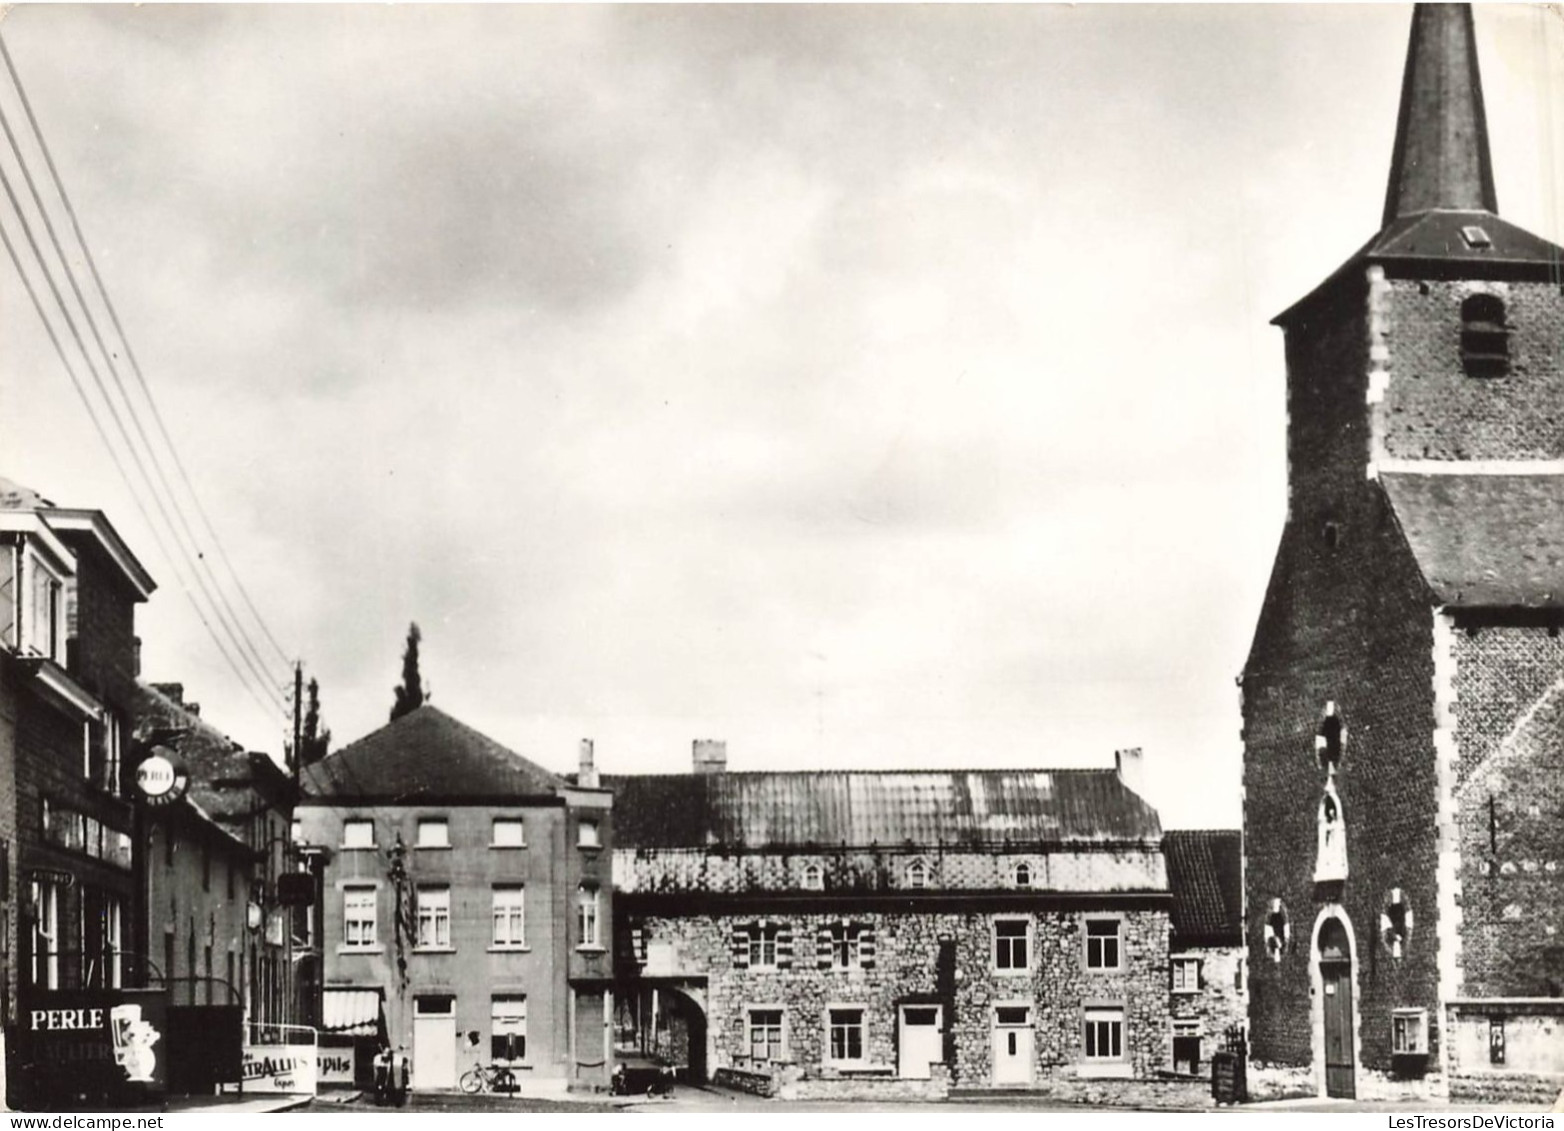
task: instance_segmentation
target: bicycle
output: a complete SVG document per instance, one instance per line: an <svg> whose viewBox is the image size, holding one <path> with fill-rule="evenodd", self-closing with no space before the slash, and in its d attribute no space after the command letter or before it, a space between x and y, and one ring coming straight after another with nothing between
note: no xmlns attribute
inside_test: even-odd
<svg viewBox="0 0 1564 1131"><path fill-rule="evenodd" d="M477 1062L458 1080L461 1091L468 1094L476 1094L484 1092L498 1092L513 1093L518 1089L515 1075L508 1066L496 1064L485 1065Z"/></svg>

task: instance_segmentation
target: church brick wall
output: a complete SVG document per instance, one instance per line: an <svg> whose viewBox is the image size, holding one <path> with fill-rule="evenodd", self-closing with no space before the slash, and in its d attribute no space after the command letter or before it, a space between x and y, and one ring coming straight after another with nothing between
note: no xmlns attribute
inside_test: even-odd
<svg viewBox="0 0 1564 1131"><path fill-rule="evenodd" d="M1390 379L1383 403L1384 455L1396 459L1479 460L1564 458L1564 295L1557 286L1541 283L1397 280L1391 283L1389 312ZM1464 373L1460 352L1461 302L1475 292L1494 293L1505 300L1512 370L1504 377L1474 378Z"/></svg>
<svg viewBox="0 0 1564 1131"><path fill-rule="evenodd" d="M1317 849L1317 812L1326 777L1313 743L1327 702L1335 701L1347 728L1345 752L1335 783L1344 816L1349 874L1339 896L1357 944L1355 971L1363 1066L1389 1069L1390 1011L1399 1007L1426 1008L1437 1029L1436 901L1437 793L1433 739L1433 628L1427 592L1379 486L1369 479L1370 291L1348 282L1298 316L1288 329L1290 512L1243 681L1246 906L1252 1054L1261 1063L1308 1065L1314 1055L1311 943L1321 903L1313 880ZM1391 889L1402 888L1423 932L1402 958L1392 958L1377 940L1379 917ZM1284 902L1292 938L1278 962L1265 950L1265 922L1274 898Z"/></svg>
<svg viewBox="0 0 1564 1131"><path fill-rule="evenodd" d="M1476 626L1453 634L1457 730L1460 740L1459 778L1456 795L1460 845L1460 901L1463 927L1461 954L1461 996L1555 997L1564 994L1564 900L1559 899L1564 877L1564 753L1558 737L1564 733L1564 638L1545 627Z"/></svg>

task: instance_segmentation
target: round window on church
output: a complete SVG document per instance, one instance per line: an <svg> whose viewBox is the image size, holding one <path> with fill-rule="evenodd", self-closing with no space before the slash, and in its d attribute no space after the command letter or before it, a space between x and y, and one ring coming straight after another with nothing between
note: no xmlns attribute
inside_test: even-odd
<svg viewBox="0 0 1564 1131"><path fill-rule="evenodd" d="M1403 890L1395 887L1390 893L1380 918L1380 931L1382 942L1393 958L1402 958L1407 951L1413 926L1413 912Z"/></svg>

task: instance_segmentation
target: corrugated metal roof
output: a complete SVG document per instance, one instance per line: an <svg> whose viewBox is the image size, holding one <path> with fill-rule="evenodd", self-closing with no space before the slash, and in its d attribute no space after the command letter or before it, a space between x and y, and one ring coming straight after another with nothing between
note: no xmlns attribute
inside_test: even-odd
<svg viewBox="0 0 1564 1131"><path fill-rule="evenodd" d="M300 779L307 797L415 802L420 797L462 798L547 797L568 786L565 781L430 705L426 704L302 770Z"/></svg>
<svg viewBox="0 0 1564 1131"><path fill-rule="evenodd" d="M602 784L615 793L616 839L623 848L714 847L749 849L816 846L927 845L1081 842L1116 843L1155 840L1162 833L1156 811L1107 770L984 770L976 771L821 771L652 775L605 777Z"/></svg>
<svg viewBox="0 0 1564 1131"><path fill-rule="evenodd" d="M1540 474L1424 474L1388 472L1379 477L1423 576L1441 604L1470 607L1564 607L1564 475Z"/></svg>
<svg viewBox="0 0 1564 1131"><path fill-rule="evenodd" d="M1173 901L1171 921L1175 945L1239 945L1242 941L1242 902L1241 833L1236 830L1166 830L1161 841Z"/></svg>

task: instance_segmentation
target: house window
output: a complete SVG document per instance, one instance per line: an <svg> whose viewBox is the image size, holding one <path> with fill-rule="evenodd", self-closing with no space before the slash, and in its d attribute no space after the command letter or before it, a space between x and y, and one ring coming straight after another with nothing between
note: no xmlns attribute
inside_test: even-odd
<svg viewBox="0 0 1564 1131"><path fill-rule="evenodd" d="M929 868L927 862L921 859L915 859L906 866L905 875L907 886L911 888L923 888L928 885L929 875Z"/></svg>
<svg viewBox="0 0 1564 1131"><path fill-rule="evenodd" d="M491 1060L501 1063L514 1064L526 1060L527 1024L527 1004L525 995L497 995L491 999Z"/></svg>
<svg viewBox="0 0 1564 1131"><path fill-rule="evenodd" d="M850 1063L861 1062L864 1058L864 1010L860 1008L833 1008L828 1010L829 1046L829 1061L836 1063Z"/></svg>
<svg viewBox="0 0 1564 1131"><path fill-rule="evenodd" d="M779 1008L761 1008L748 1010L748 1036L751 1059L762 1061L779 1061L785 1059L784 1044L784 1011Z"/></svg>
<svg viewBox="0 0 1564 1131"><path fill-rule="evenodd" d="M1124 1010L1117 1007L1088 1007L1084 1012L1085 1057L1089 1060L1119 1060L1123 1058L1122 1043Z"/></svg>
<svg viewBox="0 0 1564 1131"><path fill-rule="evenodd" d="M1172 1040L1173 1068L1175 1072L1187 1075L1198 1075L1200 1070L1201 1054L1201 1027L1199 1021L1173 1021L1172 1026Z"/></svg>
<svg viewBox="0 0 1564 1131"><path fill-rule="evenodd" d="M1022 862L1016 865L1013 872L1014 885L1019 888L1031 887L1032 879L1031 869L1028 863Z"/></svg>
<svg viewBox="0 0 1564 1131"><path fill-rule="evenodd" d="M807 890L823 891L823 870L820 865L812 863L805 866L802 879L802 886Z"/></svg>
<svg viewBox="0 0 1564 1131"><path fill-rule="evenodd" d="M859 929L847 924L836 924L831 929L831 967L837 970L851 970L859 967L859 950L860 934Z"/></svg>
<svg viewBox="0 0 1564 1131"><path fill-rule="evenodd" d="M1467 374L1473 377L1502 377L1510 371L1509 327L1506 322L1506 311L1503 299L1494 294L1475 294L1464 300L1461 306L1460 346L1463 365Z"/></svg>
<svg viewBox="0 0 1564 1131"><path fill-rule="evenodd" d="M113 793L118 793L121 750L121 732L118 718L111 713L106 713L101 721L85 725L85 775L88 782L100 789Z"/></svg>
<svg viewBox="0 0 1564 1131"><path fill-rule="evenodd" d="M367 849L375 846L373 821L365 819L350 819L344 821L342 848L347 849Z"/></svg>
<svg viewBox="0 0 1564 1131"><path fill-rule="evenodd" d="M446 818L426 818L418 820L416 848L450 848L448 823Z"/></svg>
<svg viewBox="0 0 1564 1131"><path fill-rule="evenodd" d="M295 818L291 821L290 834L290 842L296 845L303 844L304 840L303 825L302 820Z"/></svg>
<svg viewBox="0 0 1564 1131"><path fill-rule="evenodd" d="M1120 939L1121 921L1117 919L1088 919L1085 924L1086 930L1086 968L1093 970L1118 970L1121 964L1121 943Z"/></svg>
<svg viewBox="0 0 1564 1131"><path fill-rule="evenodd" d="M581 820L578 825L578 846L584 848L596 848L600 846L598 823L594 820Z"/></svg>
<svg viewBox="0 0 1564 1131"><path fill-rule="evenodd" d="M578 890L577 906L578 948L585 949L600 949L599 930L599 893L596 887L583 887Z"/></svg>
<svg viewBox="0 0 1564 1131"><path fill-rule="evenodd" d="M1196 993L1200 988L1201 959L1196 958L1175 958L1171 960L1172 980L1172 990L1176 993Z"/></svg>
<svg viewBox="0 0 1564 1131"><path fill-rule="evenodd" d="M491 847L525 847L524 824L520 818L494 818L492 825Z"/></svg>
<svg viewBox="0 0 1564 1131"><path fill-rule="evenodd" d="M1028 919L999 919L994 921L994 961L995 969L1002 972L1022 972L1029 969L1029 942L1030 924Z"/></svg>
<svg viewBox="0 0 1564 1131"><path fill-rule="evenodd" d="M212 864L212 852L210 842L203 839L201 846L201 857L202 891L210 891Z"/></svg>
<svg viewBox="0 0 1564 1131"><path fill-rule="evenodd" d="M435 886L420 886L416 892L417 946L421 948L449 949L451 945L450 926L451 908L450 889L447 885Z"/></svg>
<svg viewBox="0 0 1564 1131"><path fill-rule="evenodd" d="M42 656L58 662L61 657L63 635L60 621L62 581L35 553L27 553L25 557L22 651L35 656Z"/></svg>
<svg viewBox="0 0 1564 1131"><path fill-rule="evenodd" d="M1418 1009L1394 1009L1392 1015L1392 1053L1398 1055L1412 1055L1423 1054L1428 1051L1426 1038L1427 1018L1426 1010Z"/></svg>
<svg viewBox="0 0 1564 1131"><path fill-rule="evenodd" d="M366 949L376 946L376 921L377 893L375 887L360 887L344 888L344 947L350 949Z"/></svg>
<svg viewBox="0 0 1564 1131"><path fill-rule="evenodd" d="M226 898L232 901L235 897L236 886L235 879L235 865L233 859L230 857L226 859L226 869L225 873L226 887Z"/></svg>
<svg viewBox="0 0 1564 1131"><path fill-rule="evenodd" d="M524 901L525 889L520 885L502 885L494 887L492 908L493 924L492 945L497 948L521 948L525 946L525 914Z"/></svg>
<svg viewBox="0 0 1564 1131"><path fill-rule="evenodd" d="M748 934L748 966L752 969L773 969L777 967L778 944L780 929L777 925L763 924L751 928Z"/></svg>

